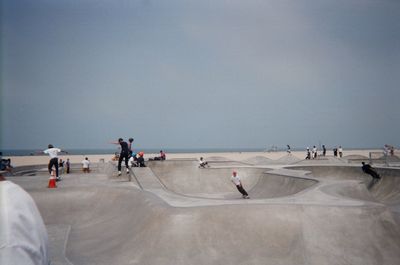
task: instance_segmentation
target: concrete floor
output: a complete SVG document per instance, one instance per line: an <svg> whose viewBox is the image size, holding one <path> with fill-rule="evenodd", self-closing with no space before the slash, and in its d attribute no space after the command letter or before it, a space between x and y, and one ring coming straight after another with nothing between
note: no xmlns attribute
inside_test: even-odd
<svg viewBox="0 0 400 265"><path fill-rule="evenodd" d="M107 163L99 166L97 172L86 174L78 172L64 176L57 189L47 189L48 174L40 170L31 176L17 176L7 178L20 185L30 193L36 202L48 229L52 264L98 264L150 264L236 264L272 264L309 264L400 265L400 169L379 169L383 179L368 189L371 179L361 171L359 166L352 166L342 161L300 161L291 166L274 164L252 165L235 161L218 161L211 163L211 168L199 169L195 160L150 162L148 168L132 168L129 183L127 174L117 177L114 165ZM244 200L229 180L233 168L238 171L252 199Z"/></svg>

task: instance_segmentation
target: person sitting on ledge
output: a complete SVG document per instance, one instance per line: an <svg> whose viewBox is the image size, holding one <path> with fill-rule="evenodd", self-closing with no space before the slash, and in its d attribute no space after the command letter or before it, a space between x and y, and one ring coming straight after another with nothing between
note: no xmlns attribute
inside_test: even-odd
<svg viewBox="0 0 400 265"><path fill-rule="evenodd" d="M138 157L137 154L132 151L130 155L129 162L130 167L138 167L137 160Z"/></svg>
<svg viewBox="0 0 400 265"><path fill-rule="evenodd" d="M149 159L152 160L161 161L166 160L166 155L161 149L160 151L160 156L154 157L153 159Z"/></svg>
<svg viewBox="0 0 400 265"><path fill-rule="evenodd" d="M144 152L139 152L137 160L138 167L146 167L145 163L144 162Z"/></svg>
<svg viewBox="0 0 400 265"><path fill-rule="evenodd" d="M208 162L204 161L202 156L201 158L200 156L199 164L199 168L205 168L206 166L209 167Z"/></svg>

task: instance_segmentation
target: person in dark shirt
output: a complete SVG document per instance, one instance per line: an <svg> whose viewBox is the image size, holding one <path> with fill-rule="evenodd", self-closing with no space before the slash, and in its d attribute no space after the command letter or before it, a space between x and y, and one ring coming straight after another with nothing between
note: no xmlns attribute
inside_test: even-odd
<svg viewBox="0 0 400 265"><path fill-rule="evenodd" d="M134 139L133 138L129 138L128 141L128 146L130 153L131 154L133 150L132 149L132 145L134 141Z"/></svg>
<svg viewBox="0 0 400 265"><path fill-rule="evenodd" d="M326 149L325 145L322 145L323 152L323 156L326 156Z"/></svg>
<svg viewBox="0 0 400 265"><path fill-rule="evenodd" d="M119 137L118 142L111 142L114 144L118 144L121 146L121 150L118 161L118 176L122 175L121 174L121 168L122 160L125 159L125 163L127 175L128 174L130 173L129 168L129 164L128 164L130 153L129 146L127 142L123 141L123 139Z"/></svg>
<svg viewBox="0 0 400 265"><path fill-rule="evenodd" d="M362 168L363 172L372 176L372 180L370 182L367 186L368 191L369 190L372 189L375 184L379 182L381 178L379 174L368 164L367 164L364 162L362 162Z"/></svg>
<svg viewBox="0 0 400 265"><path fill-rule="evenodd" d="M139 152L137 160L138 167L146 167L145 163L144 162L144 152Z"/></svg>
<svg viewBox="0 0 400 265"><path fill-rule="evenodd" d="M370 175L375 179L381 179L380 175L368 164L367 164L364 162L362 162L362 168L363 172Z"/></svg>

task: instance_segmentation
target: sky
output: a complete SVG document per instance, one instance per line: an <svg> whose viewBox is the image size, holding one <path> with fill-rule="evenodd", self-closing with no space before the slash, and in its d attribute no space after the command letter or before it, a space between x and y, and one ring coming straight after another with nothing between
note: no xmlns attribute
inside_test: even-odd
<svg viewBox="0 0 400 265"><path fill-rule="evenodd" d="M287 144L299 148L321 144L357 148L381 147L385 144L400 146L400 87L400 0L299 0L293 1L277 0L59 0L1 0L1 38L0 55L1 90L0 149L44 149L49 143L66 149L107 148L118 138L135 138L135 146L144 148L267 148L273 145L283 147Z"/></svg>

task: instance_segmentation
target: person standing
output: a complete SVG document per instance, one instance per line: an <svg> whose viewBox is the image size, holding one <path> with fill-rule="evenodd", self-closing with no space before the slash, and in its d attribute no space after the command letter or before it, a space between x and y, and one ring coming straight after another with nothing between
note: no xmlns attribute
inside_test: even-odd
<svg viewBox="0 0 400 265"><path fill-rule="evenodd" d="M121 174L121 168L122 160L125 159L125 163L127 175L128 174L130 173L129 168L129 162L128 164L130 154L129 147L128 143L122 140L124 139L120 138L119 137L118 142L111 142L114 144L119 144L121 148L121 150L118 161L118 176L122 175ZM132 141L133 143L133 138Z"/></svg>
<svg viewBox="0 0 400 265"><path fill-rule="evenodd" d="M312 151L312 159L316 159L317 157L317 149L315 145L314 144Z"/></svg>
<svg viewBox="0 0 400 265"><path fill-rule="evenodd" d="M59 175L58 155L58 153L63 153L61 152L67 153L67 152L60 150L62 149L56 148L51 144L49 144L48 147L48 149L44 150L43 153L48 154L50 158L50 160L48 166L48 170L50 174L51 174L53 167L55 167L56 177L57 180L60 180Z"/></svg>
<svg viewBox="0 0 400 265"><path fill-rule="evenodd" d="M291 150L290 145L287 145L287 153L290 154L291 154Z"/></svg>
<svg viewBox="0 0 400 265"><path fill-rule="evenodd" d="M60 157L59 162L59 171L60 175L64 174L64 162Z"/></svg>
<svg viewBox="0 0 400 265"><path fill-rule="evenodd" d="M333 153L334 157L337 157L338 155L338 149L336 147L333 149Z"/></svg>
<svg viewBox="0 0 400 265"><path fill-rule="evenodd" d="M67 158L66 165L66 173L69 174L70 172L70 162L69 158Z"/></svg>
<svg viewBox="0 0 400 265"><path fill-rule="evenodd" d="M323 151L322 155L325 156L326 156L326 149L325 145L322 145Z"/></svg>
<svg viewBox="0 0 400 265"><path fill-rule="evenodd" d="M90 171L90 162L87 156L82 162L82 168L84 173L89 173Z"/></svg>
<svg viewBox="0 0 400 265"><path fill-rule="evenodd" d="M343 149L340 145L338 149L339 157L342 158L343 154Z"/></svg>
<svg viewBox="0 0 400 265"><path fill-rule="evenodd" d="M311 159L311 155L309 147L307 147L306 150L306 158L304 159L309 160Z"/></svg>
<svg viewBox="0 0 400 265"><path fill-rule="evenodd" d="M238 176L236 171L233 171L231 178L231 180L241 194L244 199L248 199L250 198L247 192L246 191L243 187L240 177Z"/></svg>
<svg viewBox="0 0 400 265"><path fill-rule="evenodd" d="M134 139L133 138L129 138L128 140L128 144L129 154L131 154L133 150L132 149L132 145L134 141Z"/></svg>

